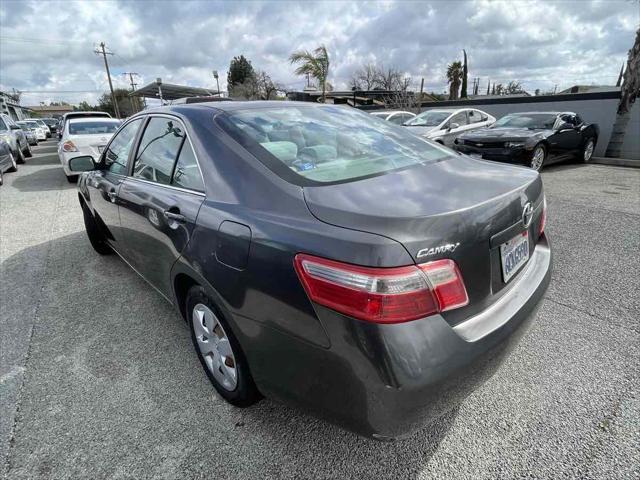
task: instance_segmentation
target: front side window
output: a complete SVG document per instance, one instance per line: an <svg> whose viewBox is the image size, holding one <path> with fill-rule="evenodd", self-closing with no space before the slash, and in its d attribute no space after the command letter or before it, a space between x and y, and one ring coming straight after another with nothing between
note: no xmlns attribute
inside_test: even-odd
<svg viewBox="0 0 640 480"><path fill-rule="evenodd" d="M450 115L451 111L442 111L432 110L430 111L426 111L414 117L410 120L405 123L406 126L438 126Z"/></svg>
<svg viewBox="0 0 640 480"><path fill-rule="evenodd" d="M133 177L140 178L169 186L175 161L185 136L184 128L177 120L164 117L152 117L146 127L136 154L133 171Z"/></svg>
<svg viewBox="0 0 640 480"><path fill-rule="evenodd" d="M109 171L117 174L126 175L127 171L127 160L137 133L141 123L141 119L135 119L123 127L115 136L105 151L104 161L106 166Z"/></svg>
<svg viewBox="0 0 640 480"><path fill-rule="evenodd" d="M350 181L364 177L384 174L396 170L445 159L454 156L445 150L431 144L411 133L410 129L377 120L370 115L353 109L340 106L323 105L319 106L289 106L240 110L220 115L215 119L222 128L266 166L286 180L297 185L314 185Z"/></svg>
<svg viewBox="0 0 640 480"><path fill-rule="evenodd" d="M186 139L180 152L171 183L171 185L197 191L204 192L204 187L201 175L193 149L189 141Z"/></svg>
<svg viewBox="0 0 640 480"><path fill-rule="evenodd" d="M389 121L397 125L402 125L404 122L404 115L402 114L396 114L389 118Z"/></svg>

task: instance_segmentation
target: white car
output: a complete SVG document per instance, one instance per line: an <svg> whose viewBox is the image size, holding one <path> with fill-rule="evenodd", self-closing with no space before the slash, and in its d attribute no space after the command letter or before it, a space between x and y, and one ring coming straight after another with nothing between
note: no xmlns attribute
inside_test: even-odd
<svg viewBox="0 0 640 480"><path fill-rule="evenodd" d="M489 114L480 110L469 108L463 108L461 109L431 109L423 112L413 118L404 124L406 127L411 129L413 133L441 144L451 147L455 139L459 135L464 132L487 127L495 123L496 118Z"/></svg>
<svg viewBox="0 0 640 480"><path fill-rule="evenodd" d="M59 158L68 181L73 182L78 177L68 167L69 160L75 157L82 156L91 156L97 161L106 145L120 126L121 121L116 119L100 117L82 117L80 118L73 118L65 122L61 139L58 145L58 152Z"/></svg>
<svg viewBox="0 0 640 480"><path fill-rule="evenodd" d="M34 118L31 118L30 121L34 121L45 131L46 135L47 138L51 137L51 131L49 127L43 120Z"/></svg>
<svg viewBox="0 0 640 480"><path fill-rule="evenodd" d="M35 131L36 137L38 141L46 141L47 137L47 131L39 123L32 119L28 119L24 121L27 126Z"/></svg>
<svg viewBox="0 0 640 480"><path fill-rule="evenodd" d="M416 116L416 114L410 112L404 111L375 111L370 113L371 115L396 124L401 125L410 120Z"/></svg>

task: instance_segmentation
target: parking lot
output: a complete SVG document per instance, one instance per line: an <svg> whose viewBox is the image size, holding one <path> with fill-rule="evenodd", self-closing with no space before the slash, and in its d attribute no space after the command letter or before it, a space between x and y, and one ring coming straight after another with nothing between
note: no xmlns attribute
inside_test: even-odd
<svg viewBox="0 0 640 480"><path fill-rule="evenodd" d="M498 373L447 417L407 439L387 444L359 437L268 399L249 409L235 409L216 395L194 354L187 326L164 300L117 257L95 255L87 239L74 185L67 184L56 154L54 140L34 148L34 156L15 173L7 174L0 190L1 266L0 309L1 354L0 387L0 454L5 476L12 479L55 478L459 478L638 478L640 474L640 402L638 398L640 370L640 296L637 292L640 263L640 170L606 166L570 164L547 168L543 174L549 207L548 233L555 250L553 280L533 327Z"/></svg>

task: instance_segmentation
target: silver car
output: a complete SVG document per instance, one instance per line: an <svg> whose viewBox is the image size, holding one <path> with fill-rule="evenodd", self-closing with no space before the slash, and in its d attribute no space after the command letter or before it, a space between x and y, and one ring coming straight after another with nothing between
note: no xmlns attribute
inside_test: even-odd
<svg viewBox="0 0 640 480"><path fill-rule="evenodd" d="M13 119L6 114L0 114L0 137L8 143L14 157L18 163L25 163L25 157L31 157L32 155L28 141L25 134L20 127Z"/></svg>
<svg viewBox="0 0 640 480"><path fill-rule="evenodd" d="M413 133L441 144L452 147L455 139L459 135L465 132L487 127L493 124L497 119L491 115L481 110L469 108L464 108L460 109L434 109L426 110L404 124L406 127L411 128Z"/></svg>

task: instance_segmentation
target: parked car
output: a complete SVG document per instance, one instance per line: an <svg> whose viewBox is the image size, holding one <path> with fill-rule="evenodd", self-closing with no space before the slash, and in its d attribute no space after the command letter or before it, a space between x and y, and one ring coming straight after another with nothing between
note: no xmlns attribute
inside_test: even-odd
<svg viewBox="0 0 640 480"><path fill-rule="evenodd" d="M481 162L425 142L406 130L343 106L288 102L224 102L173 106L140 112L127 120L95 161L86 155L69 160L71 172L83 172L77 185L89 241L99 254L116 252L173 305L189 324L195 349L207 375L220 395L235 406L249 406L264 394L296 405L364 435L384 440L401 436L448 411L492 373L531 320L550 280L551 251L544 231L546 212L542 181L537 172L492 162Z"/></svg>
<svg viewBox="0 0 640 480"><path fill-rule="evenodd" d="M0 139L0 185L3 185L4 181L4 172L13 172L17 171L17 166L15 158L12 153L11 148L8 142L1 138Z"/></svg>
<svg viewBox="0 0 640 480"><path fill-rule="evenodd" d="M58 120L55 118L42 118L41 120L48 126L50 131L52 135L57 134L57 130Z"/></svg>
<svg viewBox="0 0 640 480"><path fill-rule="evenodd" d="M70 112L63 115L60 120L57 128L58 134L58 138L61 138L67 122L71 119L76 118L86 117L90 117L111 118L110 114L106 112L88 111L73 111L75 112Z"/></svg>
<svg viewBox="0 0 640 480"><path fill-rule="evenodd" d="M68 181L72 182L76 180L77 176L70 171L68 165L69 159L77 156L86 155L96 158L100 156L104 148L120 125L120 120L104 117L79 117L70 119L66 123L62 133L62 137L58 145L58 155L65 174Z"/></svg>
<svg viewBox="0 0 640 480"><path fill-rule="evenodd" d="M0 114L0 138L3 138L10 146L13 155L17 162L18 163L25 163L25 157L31 157L32 153L25 134L20 127L16 124L14 120L6 114Z"/></svg>
<svg viewBox="0 0 640 480"><path fill-rule="evenodd" d="M32 119L29 119L24 121L31 129L33 129L35 134L38 141L46 141L47 139L47 130L43 127L37 122Z"/></svg>
<svg viewBox="0 0 640 480"><path fill-rule="evenodd" d="M38 118L29 118L28 121L35 122L42 130L45 134L45 140L51 137L51 132L47 124L40 119Z"/></svg>
<svg viewBox="0 0 640 480"><path fill-rule="evenodd" d="M403 125L410 128L413 133L447 146L451 147L456 137L465 132L484 128L494 123L496 119L489 114L480 110L469 108L462 109L434 109L423 112Z"/></svg>
<svg viewBox="0 0 640 480"><path fill-rule="evenodd" d="M15 123L23 130L23 131L30 146L38 146L38 138L36 128L30 125L25 121L19 121Z"/></svg>
<svg viewBox="0 0 640 480"><path fill-rule="evenodd" d="M386 121L389 121L396 124L401 125L410 120L416 116L416 114L410 112L402 111L375 111L369 113L375 117L380 118Z"/></svg>
<svg viewBox="0 0 640 480"><path fill-rule="evenodd" d="M486 159L526 165L538 171L545 165L573 158L577 158L586 163L591 160L599 134L599 126L585 122L582 118L573 112L524 112L507 115L496 122L491 128L480 131L467 133L459 137L455 146L458 151Z"/></svg>

